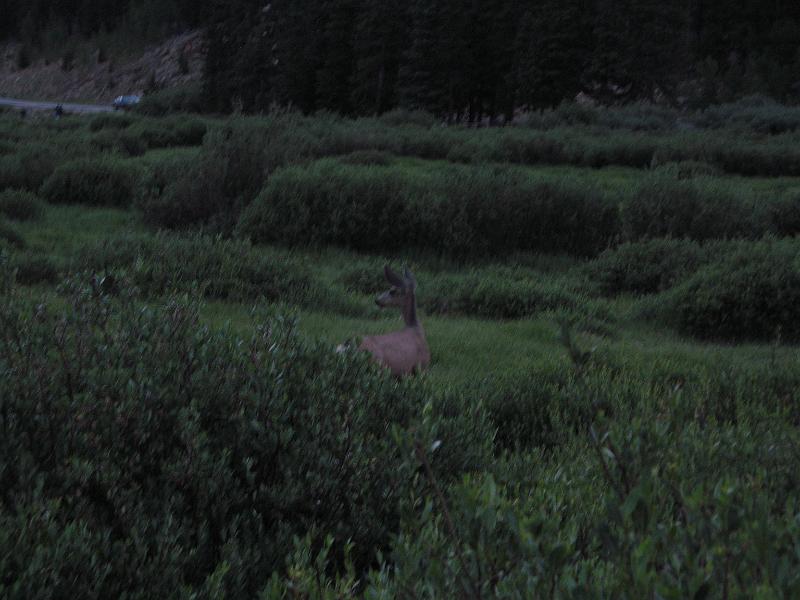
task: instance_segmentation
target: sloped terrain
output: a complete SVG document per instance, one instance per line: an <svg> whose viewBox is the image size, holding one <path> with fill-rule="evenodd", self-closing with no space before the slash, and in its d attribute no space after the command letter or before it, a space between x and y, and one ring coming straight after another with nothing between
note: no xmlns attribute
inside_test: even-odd
<svg viewBox="0 0 800 600"><path fill-rule="evenodd" d="M170 87L199 81L202 76L205 53L202 32L192 31L171 38L163 43L149 48L137 57L129 59L104 59L96 49L87 60L77 61L71 69L64 69L63 59L55 61L39 59L24 69L17 68L18 44L10 43L0 48L0 96L29 99L92 102L105 103L122 94L141 94L154 85L159 88Z"/></svg>

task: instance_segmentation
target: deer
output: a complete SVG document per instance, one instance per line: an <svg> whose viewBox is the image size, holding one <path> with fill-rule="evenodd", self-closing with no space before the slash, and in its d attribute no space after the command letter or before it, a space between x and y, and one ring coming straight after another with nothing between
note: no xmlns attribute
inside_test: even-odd
<svg viewBox="0 0 800 600"><path fill-rule="evenodd" d="M381 308L395 307L401 310L405 325L403 329L380 335L364 336L357 349L371 353L374 362L390 370L393 376L398 377L418 374L430 365L430 353L425 334L417 314L416 299L416 281L412 273L406 268L401 277L387 265L384 268L384 275L391 287L375 299L376 304ZM337 352L343 352L345 348L344 344L337 347Z"/></svg>

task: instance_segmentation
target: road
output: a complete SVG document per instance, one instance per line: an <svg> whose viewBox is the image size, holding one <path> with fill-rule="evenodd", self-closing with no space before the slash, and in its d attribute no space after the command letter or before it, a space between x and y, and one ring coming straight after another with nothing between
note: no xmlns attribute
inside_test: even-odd
<svg viewBox="0 0 800 600"><path fill-rule="evenodd" d="M0 97L0 106L12 107L13 108L29 110L54 110L59 103L66 113L91 113L108 112L113 111L112 105L101 105L83 104L33 101L15 99Z"/></svg>

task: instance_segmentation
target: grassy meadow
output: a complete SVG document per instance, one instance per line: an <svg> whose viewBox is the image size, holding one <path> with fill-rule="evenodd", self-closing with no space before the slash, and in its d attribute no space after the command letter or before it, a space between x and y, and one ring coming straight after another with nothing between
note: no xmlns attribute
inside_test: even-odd
<svg viewBox="0 0 800 600"><path fill-rule="evenodd" d="M355 120L288 113L220 118L185 114L114 114L56 119L0 113L0 568L0 595L12 598L81 597L438 598L536 597L781 598L800 594L800 434L800 109L753 99L688 115L646 105L604 110L563 105L506 128L443 127L423 113L396 112ZM357 352L334 353L337 343L401 326L399 314L375 307L386 263L412 268L418 282L417 299L432 355L431 369L415 379L394 381Z"/></svg>

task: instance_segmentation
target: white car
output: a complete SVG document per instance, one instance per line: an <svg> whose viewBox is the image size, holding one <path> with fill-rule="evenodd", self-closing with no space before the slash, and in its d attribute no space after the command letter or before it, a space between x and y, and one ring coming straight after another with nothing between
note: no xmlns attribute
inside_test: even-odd
<svg viewBox="0 0 800 600"><path fill-rule="evenodd" d="M115 110L126 109L131 108L140 102L141 97L137 95L122 95L115 98L112 104Z"/></svg>

